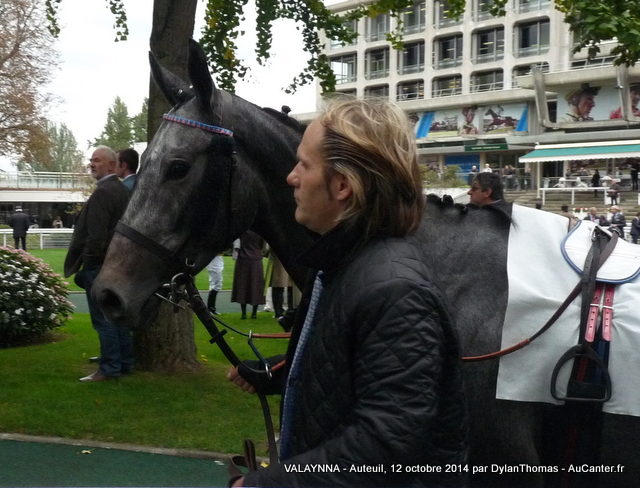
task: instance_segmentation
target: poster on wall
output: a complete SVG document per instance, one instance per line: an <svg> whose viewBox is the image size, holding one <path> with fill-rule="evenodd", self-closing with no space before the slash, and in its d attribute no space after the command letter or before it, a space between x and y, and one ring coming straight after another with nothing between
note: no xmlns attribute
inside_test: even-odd
<svg viewBox="0 0 640 488"><path fill-rule="evenodd" d="M557 107L557 123L572 122L593 121L622 118L620 103L619 91L614 86L602 86L585 83L578 88L558 92ZM640 83L630 85L630 98L633 115L640 117L640 110L638 106L640 99Z"/></svg>
<svg viewBox="0 0 640 488"><path fill-rule="evenodd" d="M473 105L444 111L426 112L418 114L410 114L409 117L414 125L417 139L475 135L480 134L507 133L517 131L528 131L528 112L526 104L513 104L511 105L491 105L483 106Z"/></svg>

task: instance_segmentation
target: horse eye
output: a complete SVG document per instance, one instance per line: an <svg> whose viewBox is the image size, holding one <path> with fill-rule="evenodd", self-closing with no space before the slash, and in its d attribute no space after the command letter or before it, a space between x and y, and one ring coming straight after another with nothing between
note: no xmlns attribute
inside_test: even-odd
<svg viewBox="0 0 640 488"><path fill-rule="evenodd" d="M178 161L174 161L170 166L165 177L170 180L178 180L184 178L190 170L190 166L183 162Z"/></svg>

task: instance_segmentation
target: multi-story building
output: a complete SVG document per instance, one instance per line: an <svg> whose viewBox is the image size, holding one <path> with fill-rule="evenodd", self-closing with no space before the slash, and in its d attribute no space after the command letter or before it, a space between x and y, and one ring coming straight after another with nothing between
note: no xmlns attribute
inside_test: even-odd
<svg viewBox="0 0 640 488"><path fill-rule="evenodd" d="M534 183L544 177L560 177L584 167L612 171L627 165L631 157L640 157L640 111L635 106L640 98L633 93L634 81L640 81L640 68L615 68L610 51L615 44L601 46L601 54L590 60L584 52L573 54L572 36L555 4L548 0L509 0L504 17L494 17L488 12L493 0L468 0L465 14L458 20L448 18L448 0L418 0L400 16L404 30L404 48L396 51L385 38L398 21L387 13L353 22L351 26L358 34L356 42L348 45L326 39L326 51L337 78L337 92L360 97L385 97L398 102L415 124L421 163L433 166L458 165L464 173L475 165L479 169L488 164L496 171L512 165L522 175L532 174ZM336 13L345 13L366 1L351 0L328 7ZM601 149L572 152L571 148L588 141L594 149L601 143L610 143L605 155ZM544 153L531 154L538 144L557 144ZM623 141L623 149L614 141Z"/></svg>

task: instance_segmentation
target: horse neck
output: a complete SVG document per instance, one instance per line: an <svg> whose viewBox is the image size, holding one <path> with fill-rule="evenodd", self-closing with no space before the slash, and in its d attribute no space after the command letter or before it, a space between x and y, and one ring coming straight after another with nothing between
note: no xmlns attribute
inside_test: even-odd
<svg viewBox="0 0 640 488"><path fill-rule="evenodd" d="M267 200L258 206L256 215L250 228L263 237L280 260L284 267L298 287L302 287L308 270L296 263L296 257L311 245L312 239L303 227L295 221L295 202L292 189L286 182L286 177L296 164L296 153L302 134L251 104L243 101L238 103L236 114L238 119L235 123L238 143L241 147L243 164L247 164L254 180L260 184L260 195ZM260 198L249 194L247 198L253 199Z"/></svg>

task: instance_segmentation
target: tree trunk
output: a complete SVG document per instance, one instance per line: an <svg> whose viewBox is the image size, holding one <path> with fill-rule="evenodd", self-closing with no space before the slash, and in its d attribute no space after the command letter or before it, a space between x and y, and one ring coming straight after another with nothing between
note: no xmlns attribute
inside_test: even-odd
<svg viewBox="0 0 640 488"><path fill-rule="evenodd" d="M160 306L158 317L150 326L137 330L134 335L134 355L136 359L136 366L137 370L170 373L198 370L200 364L197 360L196 348L194 338L194 325L193 314L190 309L184 310L174 313L171 305L164 303ZM181 305L186 306L184 300Z"/></svg>
<svg viewBox="0 0 640 488"><path fill-rule="evenodd" d="M182 310L174 314L172 306L164 303L160 306L157 319L147 328L137 331L134 335L134 351L137 368L144 371L174 372L185 371L192 371L200 366L197 359L194 337L194 325L193 314L190 309ZM150 41L150 48L162 66L186 81L188 47L188 41L193 33L197 0L182 0L178 2L171 0L154 0L154 6L152 31ZM148 140L152 139L162 120L162 115L171 108L151 78L149 95Z"/></svg>

